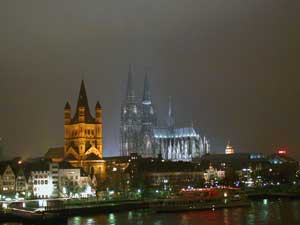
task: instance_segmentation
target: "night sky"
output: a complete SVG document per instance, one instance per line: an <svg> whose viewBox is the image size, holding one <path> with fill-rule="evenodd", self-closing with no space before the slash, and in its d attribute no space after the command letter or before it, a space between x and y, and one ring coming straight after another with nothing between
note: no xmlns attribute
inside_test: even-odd
<svg viewBox="0 0 300 225"><path fill-rule="evenodd" d="M141 95L144 75L147 70L151 81L153 101L159 116L160 124L164 124L166 119L168 96L173 96L177 126L189 126L192 120L212 142L212 152L223 152L228 138L238 152L257 151L270 154L279 146L287 146L292 157L300 158L300 107L299 103L300 91L300 1L274 0L254 0L248 1L232 0L90 0L30 1L2 0L0 6L0 135L2 137L6 158L19 155L24 157L41 156L51 147L63 145L63 113L64 103L68 100L74 109L77 99L81 78L85 80L90 107L93 113L97 99L102 104L104 111L104 156L119 154L120 103L124 98L129 63L133 65L136 90Z"/></svg>

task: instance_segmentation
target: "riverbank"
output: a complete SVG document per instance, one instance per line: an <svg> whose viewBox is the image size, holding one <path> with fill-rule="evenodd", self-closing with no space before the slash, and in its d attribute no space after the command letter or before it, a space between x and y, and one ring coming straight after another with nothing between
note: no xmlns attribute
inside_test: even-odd
<svg viewBox="0 0 300 225"><path fill-rule="evenodd" d="M270 193L264 192L265 193L258 192L256 193L248 193L248 198L252 199L256 199L273 198L283 198L296 199L300 199L300 193L293 193L277 192L273 193L269 192Z"/></svg>
<svg viewBox="0 0 300 225"><path fill-rule="evenodd" d="M243 207L247 207L251 205L251 202L247 200L242 200L238 201L222 202L217 202L205 203L194 205L182 205L170 206L168 205L156 208L155 211L155 212L160 213L172 213L177 212L194 211L213 210L226 208Z"/></svg>
<svg viewBox="0 0 300 225"><path fill-rule="evenodd" d="M200 203L195 201L190 201L188 205L181 205L181 207L170 207L166 208L162 207L165 201L161 199L160 200L138 201L121 202L109 203L103 203L84 205L68 205L64 207L56 208L49 208L45 211L41 211L34 209L10 209L6 214L0 215L1 219L1 222L13 221L17 222L21 221L42 223L53 224L57 221L60 222L69 217L76 216L89 216L93 215L102 214L131 211L142 210L146 210L155 213L166 211L172 212L179 211L206 210L212 210L223 208L242 207L250 205L250 203L245 201L225 202L204 202ZM177 204L179 202L176 200L168 199L169 204L173 202Z"/></svg>
<svg viewBox="0 0 300 225"><path fill-rule="evenodd" d="M282 199L258 200L252 200L250 207L237 207L215 210L200 210L171 213L156 213L151 210L136 210L111 213L95 213L90 215L70 216L67 223L65 222L61 222L51 223L51 225L57 225L78 224L82 225L101 224L130 225L145 224L176 225L196 224L203 225L226 225L230 224L249 225L261 225L270 224L274 225L291 224L300 224L300 219L299 215L300 209L300 200L294 200L287 198ZM10 222L6 221L5 225L16 225L16 222ZM17 224L23 225L26 223L18 222ZM42 223L34 223L38 225Z"/></svg>

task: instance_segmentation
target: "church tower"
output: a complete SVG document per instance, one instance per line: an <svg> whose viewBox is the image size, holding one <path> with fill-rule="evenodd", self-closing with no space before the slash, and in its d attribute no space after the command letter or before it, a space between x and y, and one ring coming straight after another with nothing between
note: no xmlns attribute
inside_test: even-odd
<svg viewBox="0 0 300 225"><path fill-rule="evenodd" d="M133 153L139 153L139 137L141 125L141 111L139 102L136 96L133 88L132 77L132 70L131 65L129 68L127 85L126 96L122 105L121 110L121 116L120 139L120 148L122 156L127 156Z"/></svg>
<svg viewBox="0 0 300 225"><path fill-rule="evenodd" d="M100 104L98 101L95 107L95 118L91 115L89 107L88 102L84 81L82 80L76 108L73 117L71 117L71 105L67 102L64 109L64 146L65 160L69 161L96 160L102 160L102 109Z"/></svg>
<svg viewBox="0 0 300 225"><path fill-rule="evenodd" d="M142 124L140 142L141 140L141 155L144 157L156 157L156 151L154 135L154 129L157 125L157 121L156 114L154 110L154 106L153 106L151 97L150 88L149 82L147 74L145 75L144 84L144 90L142 102Z"/></svg>

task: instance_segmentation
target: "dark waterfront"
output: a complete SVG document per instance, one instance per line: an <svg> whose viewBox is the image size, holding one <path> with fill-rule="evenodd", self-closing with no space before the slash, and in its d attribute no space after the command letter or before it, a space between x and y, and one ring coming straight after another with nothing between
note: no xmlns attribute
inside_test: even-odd
<svg viewBox="0 0 300 225"><path fill-rule="evenodd" d="M251 207L245 208L236 208L211 211L198 211L178 213L162 214L157 214L147 211L137 211L103 214L93 216L73 217L68 219L68 225L103 225L107 224L112 225L197 225L201 224L206 225L268 225L266 224L275 225L300 225L300 200L289 200L285 199L275 200L269 200L265 199L252 202ZM4 223L1 225L22 225L18 223Z"/></svg>

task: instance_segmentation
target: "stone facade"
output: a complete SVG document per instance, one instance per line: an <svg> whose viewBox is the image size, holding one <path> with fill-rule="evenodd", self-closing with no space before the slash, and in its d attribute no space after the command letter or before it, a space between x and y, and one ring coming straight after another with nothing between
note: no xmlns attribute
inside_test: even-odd
<svg viewBox="0 0 300 225"><path fill-rule="evenodd" d="M86 173L96 176L99 181L104 179L105 173L105 163L102 159L103 155L102 132L102 107L98 101L95 107L95 118L91 115L88 102L84 81L82 81L81 85L76 109L72 118L71 113L71 105L67 102L64 109L64 161L69 162L72 166L76 167L80 167L84 169Z"/></svg>
<svg viewBox="0 0 300 225"><path fill-rule="evenodd" d="M190 161L194 158L199 158L203 155L210 153L210 143L207 137L201 135L199 129L192 126L176 128L174 111L172 107L172 103L170 98L167 121L167 125L158 126L157 116L155 108L152 100L149 81L147 75L145 76L144 85L143 98L138 98L135 94L132 82L132 72L130 68L128 79L126 96L121 107L120 147L122 157L123 156L128 156L133 153L137 153L143 157L158 157L160 154L165 160L184 161Z"/></svg>

